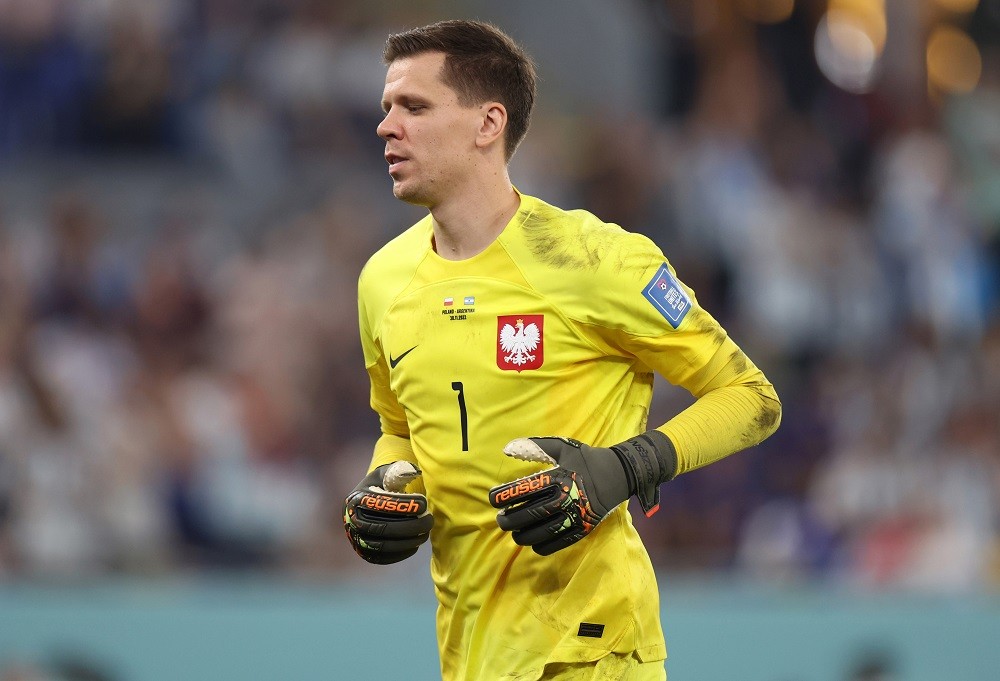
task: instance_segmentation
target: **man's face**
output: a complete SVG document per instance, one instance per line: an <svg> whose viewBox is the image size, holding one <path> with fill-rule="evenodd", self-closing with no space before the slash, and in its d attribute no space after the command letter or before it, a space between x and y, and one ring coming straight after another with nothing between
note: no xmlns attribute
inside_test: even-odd
<svg viewBox="0 0 1000 681"><path fill-rule="evenodd" d="M397 198L414 204L432 207L445 200L471 168L480 152L475 143L482 120L481 107L460 105L456 92L442 81L440 75L445 59L444 53L432 52L394 60L388 68L382 102L385 117L377 129L378 135L387 142L385 153L393 183L393 193Z"/></svg>

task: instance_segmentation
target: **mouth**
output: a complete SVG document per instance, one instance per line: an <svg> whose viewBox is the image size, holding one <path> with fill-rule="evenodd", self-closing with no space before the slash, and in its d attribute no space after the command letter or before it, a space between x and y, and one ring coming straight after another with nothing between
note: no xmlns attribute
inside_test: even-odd
<svg viewBox="0 0 1000 681"><path fill-rule="evenodd" d="M390 174L398 170L402 164L406 162L408 159L397 154L387 152L384 157L389 165L388 170Z"/></svg>

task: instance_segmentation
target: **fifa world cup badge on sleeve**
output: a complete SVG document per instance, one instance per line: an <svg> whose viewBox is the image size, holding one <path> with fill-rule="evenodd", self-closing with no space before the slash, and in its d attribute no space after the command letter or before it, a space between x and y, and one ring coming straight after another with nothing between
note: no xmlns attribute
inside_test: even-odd
<svg viewBox="0 0 1000 681"><path fill-rule="evenodd" d="M497 317L497 364L500 369L520 371L537 369L542 366L544 357L544 315L509 315Z"/></svg>
<svg viewBox="0 0 1000 681"><path fill-rule="evenodd" d="M644 296L661 314L671 325L674 329L678 328L691 307L691 302L689 297L677 280L672 275L667 265L663 264L657 271L643 291Z"/></svg>

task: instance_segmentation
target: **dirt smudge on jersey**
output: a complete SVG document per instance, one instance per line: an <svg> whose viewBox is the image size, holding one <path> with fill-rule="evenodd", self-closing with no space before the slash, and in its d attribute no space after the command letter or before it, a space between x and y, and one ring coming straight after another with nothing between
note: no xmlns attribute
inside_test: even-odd
<svg viewBox="0 0 1000 681"><path fill-rule="evenodd" d="M706 313L702 311L698 311L697 315L692 315L692 321L695 333L709 336L711 343L714 347L718 347L723 344L728 336L725 330ZM737 354L743 355L742 351L737 350L730 358L730 362L734 360ZM741 371L745 370L745 362L744 367Z"/></svg>
<svg viewBox="0 0 1000 681"><path fill-rule="evenodd" d="M757 444L771 434L779 420L781 413L781 403L761 395L762 403L750 426L741 435L741 446L748 447Z"/></svg>
<svg viewBox="0 0 1000 681"><path fill-rule="evenodd" d="M746 372L750 367L749 359L741 349L737 348L731 354L728 361L735 375L740 375Z"/></svg>
<svg viewBox="0 0 1000 681"><path fill-rule="evenodd" d="M560 269L587 270L595 270L600 266L603 255L607 251L610 240L602 237L599 231L582 231L570 236L566 231L548 228L551 220L555 216L544 210L537 210L525 218L523 225L528 245L534 254L540 261Z"/></svg>

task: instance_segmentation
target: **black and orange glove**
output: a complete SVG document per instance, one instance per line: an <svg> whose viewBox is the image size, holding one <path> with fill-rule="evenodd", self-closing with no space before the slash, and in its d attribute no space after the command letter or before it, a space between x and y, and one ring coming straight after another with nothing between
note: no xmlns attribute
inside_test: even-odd
<svg viewBox="0 0 1000 681"><path fill-rule="evenodd" d="M550 464L554 467L492 488L489 493L490 504L499 510L496 521L502 530L511 532L516 544L530 547L540 555L549 555L575 543L591 532L604 517L635 493L648 517L655 513L659 505L659 484L675 477L676 456L672 443L662 432L652 430L609 448L592 447L568 438L556 437L519 438L505 445L504 453L512 458Z"/></svg>
<svg viewBox="0 0 1000 681"><path fill-rule="evenodd" d="M415 554L420 545L427 541L435 520L428 510L426 495L403 492L407 484L420 476L421 472L409 462L398 461L377 467L367 475L347 497L344 506L344 524L347 536L356 553L368 562L376 564L389 564L401 561Z"/></svg>

